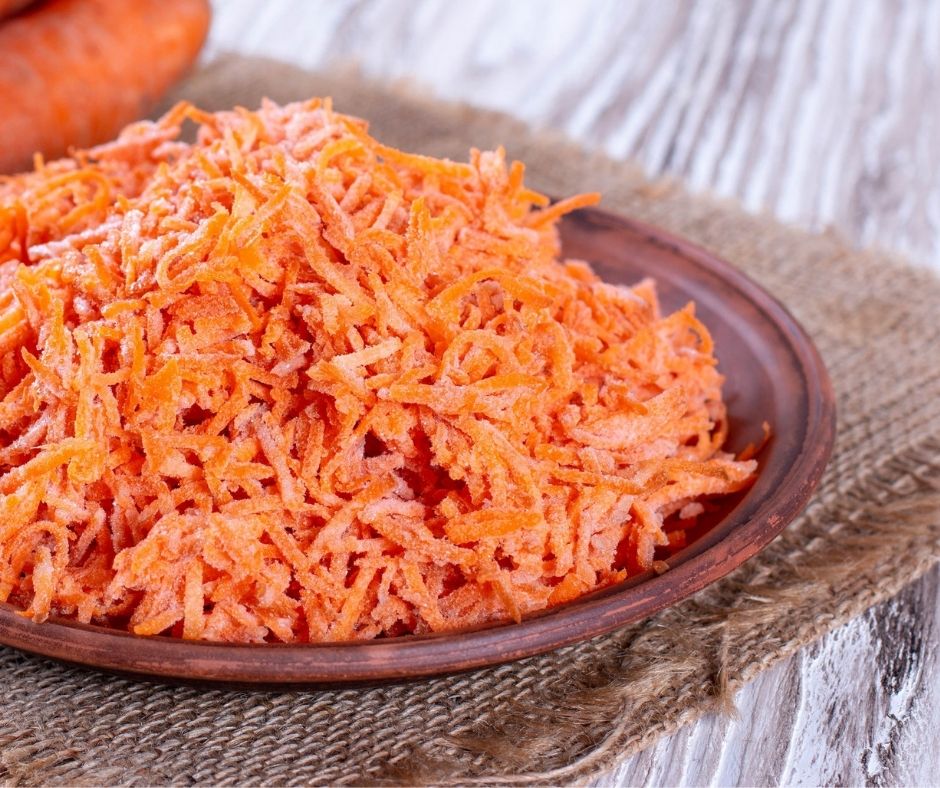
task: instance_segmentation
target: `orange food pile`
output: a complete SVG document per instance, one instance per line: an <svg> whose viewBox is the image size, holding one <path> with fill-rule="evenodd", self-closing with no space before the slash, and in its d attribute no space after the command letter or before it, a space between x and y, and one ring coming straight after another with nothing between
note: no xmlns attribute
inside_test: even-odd
<svg viewBox="0 0 940 788"><path fill-rule="evenodd" d="M656 546L682 540L682 530L665 533L664 518L695 519L703 496L732 492L750 483L756 465L721 452L726 420L710 337L691 306L662 318L649 280L629 290L602 283L583 262L560 261L555 222L563 213L596 200L589 194L553 205L524 186L522 165L507 166L502 152L473 152L467 164L403 153L371 139L363 122L334 112L328 100L211 115L182 104L158 122L131 125L117 141L0 182L0 596L39 621L52 614L129 627L133 632L230 641L326 641L445 630L523 616L650 568ZM196 144L178 141L186 118L200 125Z"/></svg>

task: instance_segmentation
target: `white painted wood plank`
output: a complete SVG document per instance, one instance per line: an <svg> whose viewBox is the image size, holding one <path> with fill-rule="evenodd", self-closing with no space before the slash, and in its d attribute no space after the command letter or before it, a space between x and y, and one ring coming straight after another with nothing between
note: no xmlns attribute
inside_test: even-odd
<svg viewBox="0 0 940 788"><path fill-rule="evenodd" d="M923 0L805 0L783 3L772 0L663 1L627 0L476 0L472 2L388 0L266 0L219 0L206 57L232 50L263 54L316 68L355 61L372 77L409 78L441 96L511 112L536 125L559 128L581 142L642 163L650 173L682 176L695 188L737 198L747 206L814 229L833 224L854 243L887 245L940 269L940 3ZM813 784L940 785L940 570L898 596L760 676L738 694L739 718L708 717L630 759L596 782L600 785L726 785Z"/></svg>

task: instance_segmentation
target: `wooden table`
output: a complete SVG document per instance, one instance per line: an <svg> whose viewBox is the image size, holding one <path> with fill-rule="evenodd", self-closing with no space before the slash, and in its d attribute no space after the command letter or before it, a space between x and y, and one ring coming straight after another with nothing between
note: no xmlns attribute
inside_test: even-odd
<svg viewBox="0 0 940 788"><path fill-rule="evenodd" d="M747 207L814 230L832 226L854 243L886 245L940 271L940 3L927 0L672 1L409 0L266 0L218 0L207 57L230 50L264 54L312 67L355 62L370 76L411 79L439 95L507 111L539 126L551 126L617 157L635 158L651 173L682 176L691 188L736 198ZM708 717L619 766L597 783L605 785L901 784L940 785L940 571L936 570L897 596L760 676L738 695L739 718Z"/></svg>

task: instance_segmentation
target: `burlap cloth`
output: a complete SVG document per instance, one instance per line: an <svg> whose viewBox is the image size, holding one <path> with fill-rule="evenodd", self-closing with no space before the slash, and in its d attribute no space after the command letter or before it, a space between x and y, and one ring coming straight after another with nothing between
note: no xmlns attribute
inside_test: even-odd
<svg viewBox="0 0 940 788"><path fill-rule="evenodd" d="M559 139L533 132L506 116L422 99L407 89L370 85L351 73L316 76L270 62L226 57L198 73L177 94L211 109L256 104L263 94L280 101L330 93L340 110L368 117L379 138L406 149L461 158L470 146L506 145L511 156L525 160L532 184L554 195L600 189L606 207L680 232L740 266L784 302L814 337L827 363L837 391L840 423L834 456L812 505L769 548L724 580L655 618L585 643L509 665L406 685L336 691L255 692L168 686L111 677L1 649L0 778L9 783L210 783L368 783L396 781L519 783L581 781L709 711L726 708L735 689L769 666L902 588L940 559L940 280L885 253L855 251L833 234L810 235L743 212L732 204L686 193L676 184L647 182L630 166L581 151Z"/></svg>

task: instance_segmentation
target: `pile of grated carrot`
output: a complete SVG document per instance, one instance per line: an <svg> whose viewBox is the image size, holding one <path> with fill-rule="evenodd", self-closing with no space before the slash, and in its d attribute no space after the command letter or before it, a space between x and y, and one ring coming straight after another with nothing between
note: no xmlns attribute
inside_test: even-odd
<svg viewBox="0 0 940 788"><path fill-rule="evenodd" d="M158 121L130 125L116 141L0 181L0 598L38 621L54 615L186 638L244 642L332 641L442 631L521 617L650 569L657 546L680 545L707 496L737 491L751 482L756 464L722 452L726 421L711 339L690 306L663 318L650 280L629 289L604 284L582 262L560 259L556 221L566 212L597 201L591 193L555 203L525 187L521 163L506 164L503 151L471 153L469 164L404 153L375 141L360 120L334 112L328 99L302 103L212 114L181 104ZM195 144L179 141L186 120L199 125Z"/></svg>

